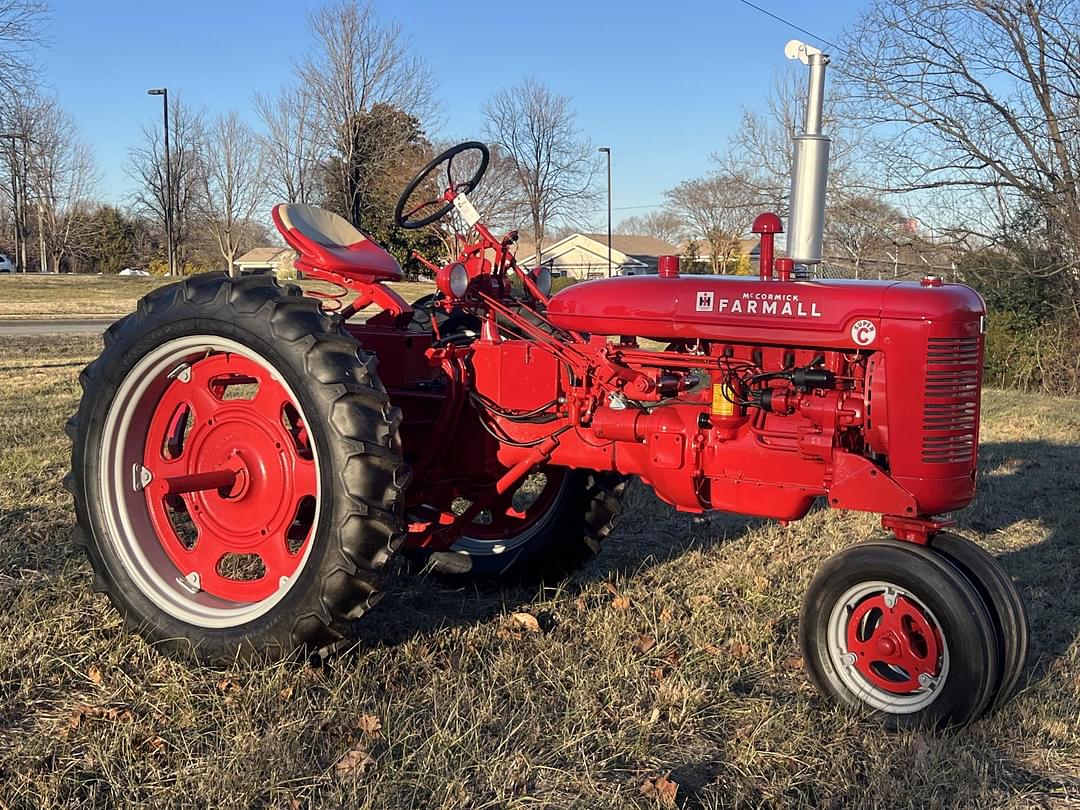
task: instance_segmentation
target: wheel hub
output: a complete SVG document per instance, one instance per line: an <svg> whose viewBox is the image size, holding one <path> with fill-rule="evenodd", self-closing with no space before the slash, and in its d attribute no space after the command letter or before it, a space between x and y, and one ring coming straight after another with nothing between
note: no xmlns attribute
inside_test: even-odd
<svg viewBox="0 0 1080 810"><path fill-rule="evenodd" d="M219 353L184 364L183 373L172 374L153 408L142 463L150 478L144 489L150 516L163 549L189 582L198 581L200 590L230 601L255 602L272 594L298 570L310 529L299 519L306 499L314 500L317 488L315 466L291 396L267 368L238 354Z"/></svg>
<svg viewBox="0 0 1080 810"><path fill-rule="evenodd" d="M908 695L924 689L940 676L942 647L939 633L914 601L908 595L885 592L865 598L856 605L848 620L846 635L847 653L854 656L853 666L868 682L892 694Z"/></svg>

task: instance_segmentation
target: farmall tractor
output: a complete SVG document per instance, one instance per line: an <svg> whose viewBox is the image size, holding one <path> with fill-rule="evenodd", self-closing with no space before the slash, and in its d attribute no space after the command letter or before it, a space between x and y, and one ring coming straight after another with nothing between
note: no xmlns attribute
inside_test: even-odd
<svg viewBox="0 0 1080 810"><path fill-rule="evenodd" d="M808 674L826 696L868 709L889 725L968 723L1007 698L1020 677L1028 648L1024 608L1014 585L992 556L959 535L938 515L965 507L974 495L985 309L974 290L931 277L918 282L810 280L799 270L820 261L829 140L820 133L826 55L796 41L787 53L811 67L805 133L797 137L786 258L773 254L780 219L766 212L754 223L761 240L759 277L681 274L677 257L661 257L658 274L579 282L552 296L549 269L520 267L514 259L516 232L499 237L481 222L467 195L481 183L489 156L483 143L463 143L438 156L409 184L395 208L398 226L417 229L456 214L476 236L454 261L435 269L438 292L411 305L387 284L403 276L398 261L346 221L317 207L283 203L272 217L305 275L337 284L349 296L328 302L265 275L204 274L156 290L105 333L104 351L81 375L83 399L71 422L76 539L88 552L97 582L134 629L159 646L210 662L336 649L381 596L380 573L399 550L446 577L551 577L575 569L597 552L613 525L628 478L636 476L675 509L692 514L720 510L792 522L816 506L880 513L884 534L833 555L811 583L801 612L800 641Z"/></svg>

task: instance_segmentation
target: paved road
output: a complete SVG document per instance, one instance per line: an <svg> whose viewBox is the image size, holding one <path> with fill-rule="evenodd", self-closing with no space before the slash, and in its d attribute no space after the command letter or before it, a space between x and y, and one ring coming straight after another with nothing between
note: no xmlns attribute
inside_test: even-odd
<svg viewBox="0 0 1080 810"><path fill-rule="evenodd" d="M68 319L55 318L51 319L0 320L0 337L9 336L34 336L58 334L101 334L115 319L109 318L102 319L94 318Z"/></svg>

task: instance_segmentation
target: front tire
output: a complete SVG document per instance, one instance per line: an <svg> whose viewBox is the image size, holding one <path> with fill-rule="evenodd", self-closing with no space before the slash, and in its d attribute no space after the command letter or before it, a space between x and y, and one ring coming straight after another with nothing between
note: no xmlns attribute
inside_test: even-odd
<svg viewBox="0 0 1080 810"><path fill-rule="evenodd" d="M827 560L807 591L800 619L800 642L808 673L821 693L845 704L868 710L890 728L963 725L977 719L988 705L999 682L1002 654L993 622L979 594L963 574L943 558L923 548L896 541L867 542L844 550Z"/></svg>
<svg viewBox="0 0 1080 810"><path fill-rule="evenodd" d="M332 648L352 635L353 624L380 596L380 571L404 538L402 490L408 480L398 441L399 416L375 375L375 362L293 285L283 289L272 277L208 274L157 290L140 301L137 311L108 329L102 355L82 372L83 400L67 428L73 440L72 472L64 482L76 501L75 541L84 546L95 573L95 587L107 594L129 626L163 649L214 664L252 656L280 658L295 652Z"/></svg>

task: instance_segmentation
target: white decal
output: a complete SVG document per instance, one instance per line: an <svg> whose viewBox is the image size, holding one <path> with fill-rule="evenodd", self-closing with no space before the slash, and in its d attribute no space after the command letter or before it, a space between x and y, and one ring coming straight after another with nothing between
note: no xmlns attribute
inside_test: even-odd
<svg viewBox="0 0 1080 810"><path fill-rule="evenodd" d="M714 293L711 291L698 291L696 299L696 311L701 312L706 311L710 312L713 310L714 298Z"/></svg>
<svg viewBox="0 0 1080 810"><path fill-rule="evenodd" d="M851 329L851 336L854 342L860 346L866 346L872 344L876 338L876 326L870 320L862 319L855 322Z"/></svg>

